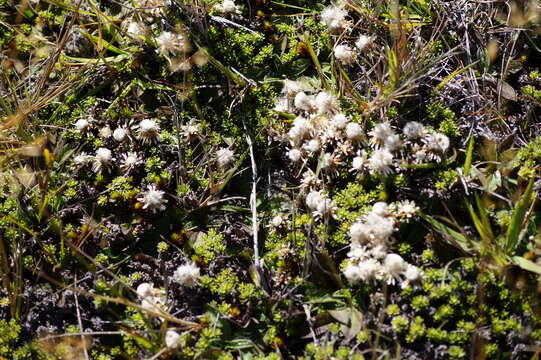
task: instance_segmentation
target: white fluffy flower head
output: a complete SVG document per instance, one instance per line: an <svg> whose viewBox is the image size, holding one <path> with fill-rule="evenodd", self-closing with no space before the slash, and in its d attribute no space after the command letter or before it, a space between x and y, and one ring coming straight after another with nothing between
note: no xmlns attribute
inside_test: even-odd
<svg viewBox="0 0 541 360"><path fill-rule="evenodd" d="M346 129L346 135L348 139L353 140L357 140L361 139L363 135L363 131L361 125L357 123L353 122L351 122L347 124Z"/></svg>
<svg viewBox="0 0 541 360"><path fill-rule="evenodd" d="M102 148L97 149L94 158L94 165L93 167L94 171L98 171L105 167L106 166L111 164L112 160L112 154L111 150L102 147Z"/></svg>
<svg viewBox="0 0 541 360"><path fill-rule="evenodd" d="M127 132L126 128L122 127L117 127L113 132L113 139L119 142L123 141L126 137L127 136Z"/></svg>
<svg viewBox="0 0 541 360"><path fill-rule="evenodd" d="M75 124L75 128L80 132L82 132L88 129L90 125L90 123L88 120L88 119L83 118L78 120L77 120Z"/></svg>
<svg viewBox="0 0 541 360"><path fill-rule="evenodd" d="M176 270L173 275L173 280L181 285L188 287L192 287L196 284L198 279L200 275L200 270L198 266L191 262L186 264L179 266Z"/></svg>
<svg viewBox="0 0 541 360"><path fill-rule="evenodd" d="M160 138L159 132L160 128L156 121L149 119L143 119L136 127L138 131L138 137L145 142L155 139L159 140Z"/></svg>
<svg viewBox="0 0 541 360"><path fill-rule="evenodd" d="M392 171L391 167L393 160L393 156L388 150L384 149L376 149L372 154L369 160L369 168L372 173L378 173L384 175L389 175Z"/></svg>
<svg viewBox="0 0 541 360"><path fill-rule="evenodd" d="M235 153L231 150L227 148L222 148L217 151L216 158L217 163L220 168L224 168L231 164L235 159Z"/></svg>
<svg viewBox="0 0 541 360"><path fill-rule="evenodd" d="M336 59L340 62L345 65L350 65L354 63L357 57L357 54L355 50L349 46L342 44L338 45L334 48L334 55Z"/></svg>
<svg viewBox="0 0 541 360"><path fill-rule="evenodd" d="M378 145L383 145L389 137L395 135L393 130L389 122L383 122L378 124L374 127L374 128L369 134L371 137L371 142L372 142Z"/></svg>
<svg viewBox="0 0 541 360"><path fill-rule="evenodd" d="M372 37L362 34L361 34L358 39L355 43L355 46L360 50L358 51L363 51L368 46L372 43L373 39Z"/></svg>
<svg viewBox="0 0 541 360"><path fill-rule="evenodd" d="M172 349L176 348L180 345L181 337L176 331L172 330L167 330L165 337L165 343L167 347Z"/></svg>
<svg viewBox="0 0 541 360"><path fill-rule="evenodd" d="M165 192L157 189L154 185L147 185L147 191L143 193L143 196L139 197L138 200L143 203L143 209L148 209L155 213L159 210L160 211L165 210L165 205L167 201L164 197Z"/></svg>
<svg viewBox="0 0 541 360"><path fill-rule="evenodd" d="M321 19L331 31L334 31L349 27L349 22L345 19L348 14L347 10L346 10L341 7L334 5L330 5L323 10L321 14Z"/></svg>

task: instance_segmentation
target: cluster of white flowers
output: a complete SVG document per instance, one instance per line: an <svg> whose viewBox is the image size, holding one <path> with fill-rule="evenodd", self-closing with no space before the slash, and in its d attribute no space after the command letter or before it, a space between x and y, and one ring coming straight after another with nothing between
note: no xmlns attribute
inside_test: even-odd
<svg viewBox="0 0 541 360"><path fill-rule="evenodd" d="M389 285L400 281L403 287L422 280L422 272L416 267L407 263L401 256L389 252L391 234L396 230L398 222L409 219L419 210L412 201L404 201L389 205L383 202L374 203L371 211L356 222L351 225L349 235L352 242L348 254L348 263L343 272L346 277L351 284L376 280L386 281Z"/></svg>
<svg viewBox="0 0 541 360"><path fill-rule="evenodd" d="M165 291L160 289L154 288L153 284L147 283L141 283L137 288L136 292L141 302L141 306L143 309L158 313L166 311L167 300Z"/></svg>
<svg viewBox="0 0 541 360"><path fill-rule="evenodd" d="M186 264L179 266L173 274L172 279L181 285L188 287L192 287L195 286L200 275L200 270L198 266L191 262Z"/></svg>
<svg viewBox="0 0 541 360"><path fill-rule="evenodd" d="M149 209L155 214L157 210L161 211L165 210L165 204L168 201L164 197L165 191L157 190L155 185L147 185L147 191L143 193L143 195L136 200L140 201L143 205L143 209Z"/></svg>

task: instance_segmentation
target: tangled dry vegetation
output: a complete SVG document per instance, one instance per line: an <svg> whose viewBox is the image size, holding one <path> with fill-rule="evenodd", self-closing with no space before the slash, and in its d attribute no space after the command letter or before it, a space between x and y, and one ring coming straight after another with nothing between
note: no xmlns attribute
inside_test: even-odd
<svg viewBox="0 0 541 360"><path fill-rule="evenodd" d="M538 201L541 180L541 4L535 0L476 1L472 0L321 0L0 0L0 190L0 359L467 359L537 359L541 351L541 208Z"/></svg>

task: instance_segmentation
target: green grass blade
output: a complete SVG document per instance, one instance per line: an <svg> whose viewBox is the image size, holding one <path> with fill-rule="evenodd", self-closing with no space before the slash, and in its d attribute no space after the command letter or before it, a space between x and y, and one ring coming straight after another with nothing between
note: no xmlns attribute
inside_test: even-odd
<svg viewBox="0 0 541 360"><path fill-rule="evenodd" d="M445 241L451 245L456 247L467 253L477 252L479 245L473 242L462 234L452 229L448 226L428 215L421 214L421 217L426 221L438 232L442 235Z"/></svg>
<svg viewBox="0 0 541 360"><path fill-rule="evenodd" d="M526 213L531 204L535 199L532 198L533 192L533 187L534 179L532 178L529 182L527 187L523 195L517 204L513 212L512 218L506 234L506 239L504 248L507 254L512 254L518 245L520 238L520 233L525 222Z"/></svg>
<svg viewBox="0 0 541 360"><path fill-rule="evenodd" d="M466 157L463 170L464 176L468 176L471 168L473 154L474 144L474 138L475 137L471 136L468 143L468 149L467 147Z"/></svg>

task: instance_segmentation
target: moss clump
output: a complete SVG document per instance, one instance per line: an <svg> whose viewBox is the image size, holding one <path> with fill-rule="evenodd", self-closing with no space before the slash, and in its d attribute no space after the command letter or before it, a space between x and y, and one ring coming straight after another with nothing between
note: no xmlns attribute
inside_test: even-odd
<svg viewBox="0 0 541 360"><path fill-rule="evenodd" d="M205 234L200 234L194 242L192 246L194 252L198 259L206 263L207 263L214 259L218 254L224 254L226 249L226 245L223 234L218 233L215 229L211 229Z"/></svg>

